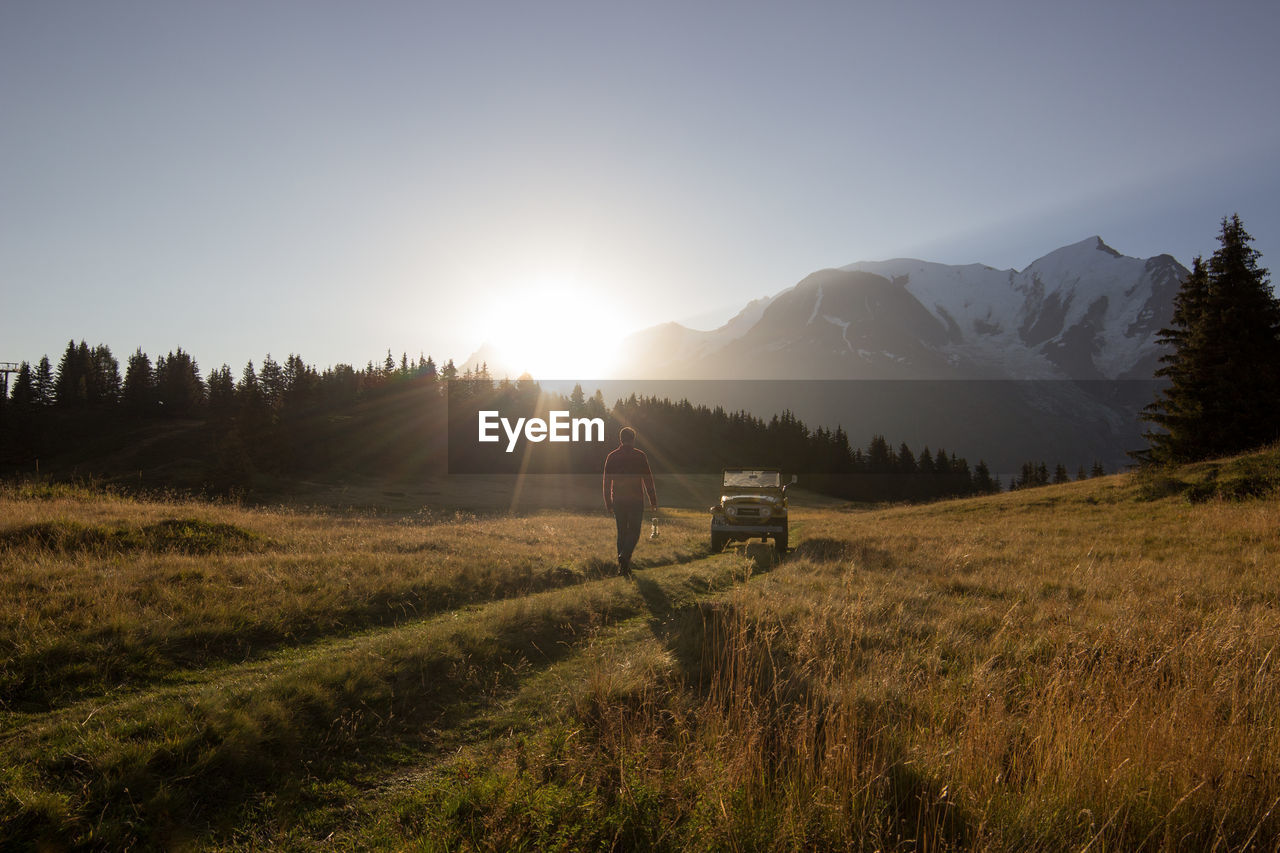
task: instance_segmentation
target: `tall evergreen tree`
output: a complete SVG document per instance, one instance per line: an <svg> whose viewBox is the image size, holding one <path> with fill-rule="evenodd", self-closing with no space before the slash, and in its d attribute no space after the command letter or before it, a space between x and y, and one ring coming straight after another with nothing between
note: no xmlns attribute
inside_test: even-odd
<svg viewBox="0 0 1280 853"><path fill-rule="evenodd" d="M1145 435L1151 447L1144 453L1157 462L1181 462L1240 452L1280 438L1280 302L1270 288L1267 270L1257 265L1261 254L1249 245L1254 240L1244 229L1238 214L1222 221L1218 248L1207 264L1197 257L1177 296L1171 326L1160 331L1160 341L1173 348L1155 375L1169 379L1169 384L1145 410L1143 418L1159 427Z"/></svg>
<svg viewBox="0 0 1280 853"><path fill-rule="evenodd" d="M179 347L176 351L158 358L155 373L157 397L161 412L167 417L183 417L192 415L204 403L204 384L200 376L198 366L194 359Z"/></svg>
<svg viewBox="0 0 1280 853"><path fill-rule="evenodd" d="M580 383L575 385L569 398L569 410L571 415L575 417L580 417L585 410L586 406L586 399L584 391Z"/></svg>
<svg viewBox="0 0 1280 853"><path fill-rule="evenodd" d="M601 389L597 388L594 394L587 402L586 417L604 417L607 413L607 406Z"/></svg>
<svg viewBox="0 0 1280 853"><path fill-rule="evenodd" d="M318 392L320 380L315 369L306 364L299 354L290 354L284 364L282 373L284 389L282 407L293 414L303 411L314 402Z"/></svg>
<svg viewBox="0 0 1280 853"><path fill-rule="evenodd" d="M33 380L34 402L43 406L53 405L55 398L55 382L53 370L47 355L43 355L40 360L35 370Z"/></svg>
<svg viewBox="0 0 1280 853"><path fill-rule="evenodd" d="M257 428L263 417L266 408L259 380L251 359L243 369L241 378L236 387L236 395L241 417L247 431Z"/></svg>
<svg viewBox="0 0 1280 853"><path fill-rule="evenodd" d="M980 459L974 470L973 480L975 488L981 492L997 492L1001 490L998 481L992 479L989 469L985 461Z"/></svg>
<svg viewBox="0 0 1280 853"><path fill-rule="evenodd" d="M118 362L106 344L100 344L90 352L91 377L90 388L91 403L113 405L120 399L121 389L121 380Z"/></svg>
<svg viewBox="0 0 1280 853"><path fill-rule="evenodd" d="M88 346L82 341L79 347L72 338L68 344L60 361L54 383L54 401L58 406L66 408L86 405L88 401Z"/></svg>
<svg viewBox="0 0 1280 853"><path fill-rule="evenodd" d="M261 368L258 374L258 386L263 400L267 408L274 409L278 408L282 401L286 388L286 381L283 368L269 353L265 357Z"/></svg>
<svg viewBox="0 0 1280 853"><path fill-rule="evenodd" d="M10 401L17 406L25 408L36 402L36 390L29 362L22 361L13 384Z"/></svg>
<svg viewBox="0 0 1280 853"><path fill-rule="evenodd" d="M78 345L72 340L68 344L52 382L53 401L63 407L83 407L114 403L120 394L120 382L119 367L108 346L101 344L92 349L82 340ZM45 384L43 378L37 378L37 386ZM46 365L42 364L41 375L45 374Z"/></svg>
<svg viewBox="0 0 1280 853"><path fill-rule="evenodd" d="M917 465L915 455L906 442L902 442L898 450L897 459L897 469L899 473L908 474L913 474L917 472Z"/></svg>
<svg viewBox="0 0 1280 853"><path fill-rule="evenodd" d="M121 395L122 403L127 412L134 415L147 415L154 412L156 401L154 377L151 360L139 347L128 359Z"/></svg>
<svg viewBox="0 0 1280 853"><path fill-rule="evenodd" d="M221 367L211 371L207 381L207 389L208 411L210 418L216 421L227 421L233 417L235 409L235 383L230 366L224 363Z"/></svg>
<svg viewBox="0 0 1280 853"><path fill-rule="evenodd" d="M896 461L884 435L876 434L872 438L868 446L867 458L868 472L878 474L890 472Z"/></svg>

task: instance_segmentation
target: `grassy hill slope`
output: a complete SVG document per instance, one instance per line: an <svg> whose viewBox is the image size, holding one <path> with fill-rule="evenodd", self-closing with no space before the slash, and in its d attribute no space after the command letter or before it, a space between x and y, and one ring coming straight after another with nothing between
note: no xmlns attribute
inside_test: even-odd
<svg viewBox="0 0 1280 853"><path fill-rule="evenodd" d="M1064 849L1115 848L1271 849L1280 843L1280 505L1277 451L1144 477L1124 475L973 500L869 510L797 505L791 556L777 564L761 546L707 554L705 513L669 511L658 540L642 542L634 581L613 576L610 520L601 514L554 511L479 517L446 509L399 515L243 508L178 500L139 500L61 487L10 487L0 494L0 695L3 699L0 838L20 846L120 846L426 848Z"/></svg>

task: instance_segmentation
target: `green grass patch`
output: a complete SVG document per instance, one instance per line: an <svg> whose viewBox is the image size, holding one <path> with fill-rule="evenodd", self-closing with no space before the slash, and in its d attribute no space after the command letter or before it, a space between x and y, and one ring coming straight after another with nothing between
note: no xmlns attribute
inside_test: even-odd
<svg viewBox="0 0 1280 853"><path fill-rule="evenodd" d="M122 554L142 552L192 554L197 555L257 552L271 545L271 541L249 530L225 522L211 522L196 518L173 518L139 526L120 521L114 525L85 523L69 520L51 520L16 526L0 531L0 550L39 549L68 553L85 552L100 554Z"/></svg>
<svg viewBox="0 0 1280 853"><path fill-rule="evenodd" d="M1137 494L1142 500L1156 500L1180 495L1193 504L1214 500L1245 500L1270 498L1280 494L1280 446L1256 453L1182 466L1154 466L1141 470L1135 479Z"/></svg>

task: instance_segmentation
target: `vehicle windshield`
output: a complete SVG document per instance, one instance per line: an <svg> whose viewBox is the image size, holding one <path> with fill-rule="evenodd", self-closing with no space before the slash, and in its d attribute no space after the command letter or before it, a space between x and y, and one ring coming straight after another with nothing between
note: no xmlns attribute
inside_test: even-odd
<svg viewBox="0 0 1280 853"><path fill-rule="evenodd" d="M760 470L735 470L724 472L724 488L779 488L781 484L781 475L780 471Z"/></svg>

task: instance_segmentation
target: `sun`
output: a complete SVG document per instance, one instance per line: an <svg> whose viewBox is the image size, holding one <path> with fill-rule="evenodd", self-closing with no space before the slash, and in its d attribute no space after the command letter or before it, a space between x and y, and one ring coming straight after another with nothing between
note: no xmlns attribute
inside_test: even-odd
<svg viewBox="0 0 1280 853"><path fill-rule="evenodd" d="M630 331L626 312L604 289L579 286L560 280L543 278L521 283L493 311L486 323L485 336L498 356L498 377L509 371L513 378L527 372L537 380L551 380L607 378L614 368L621 339Z"/></svg>

